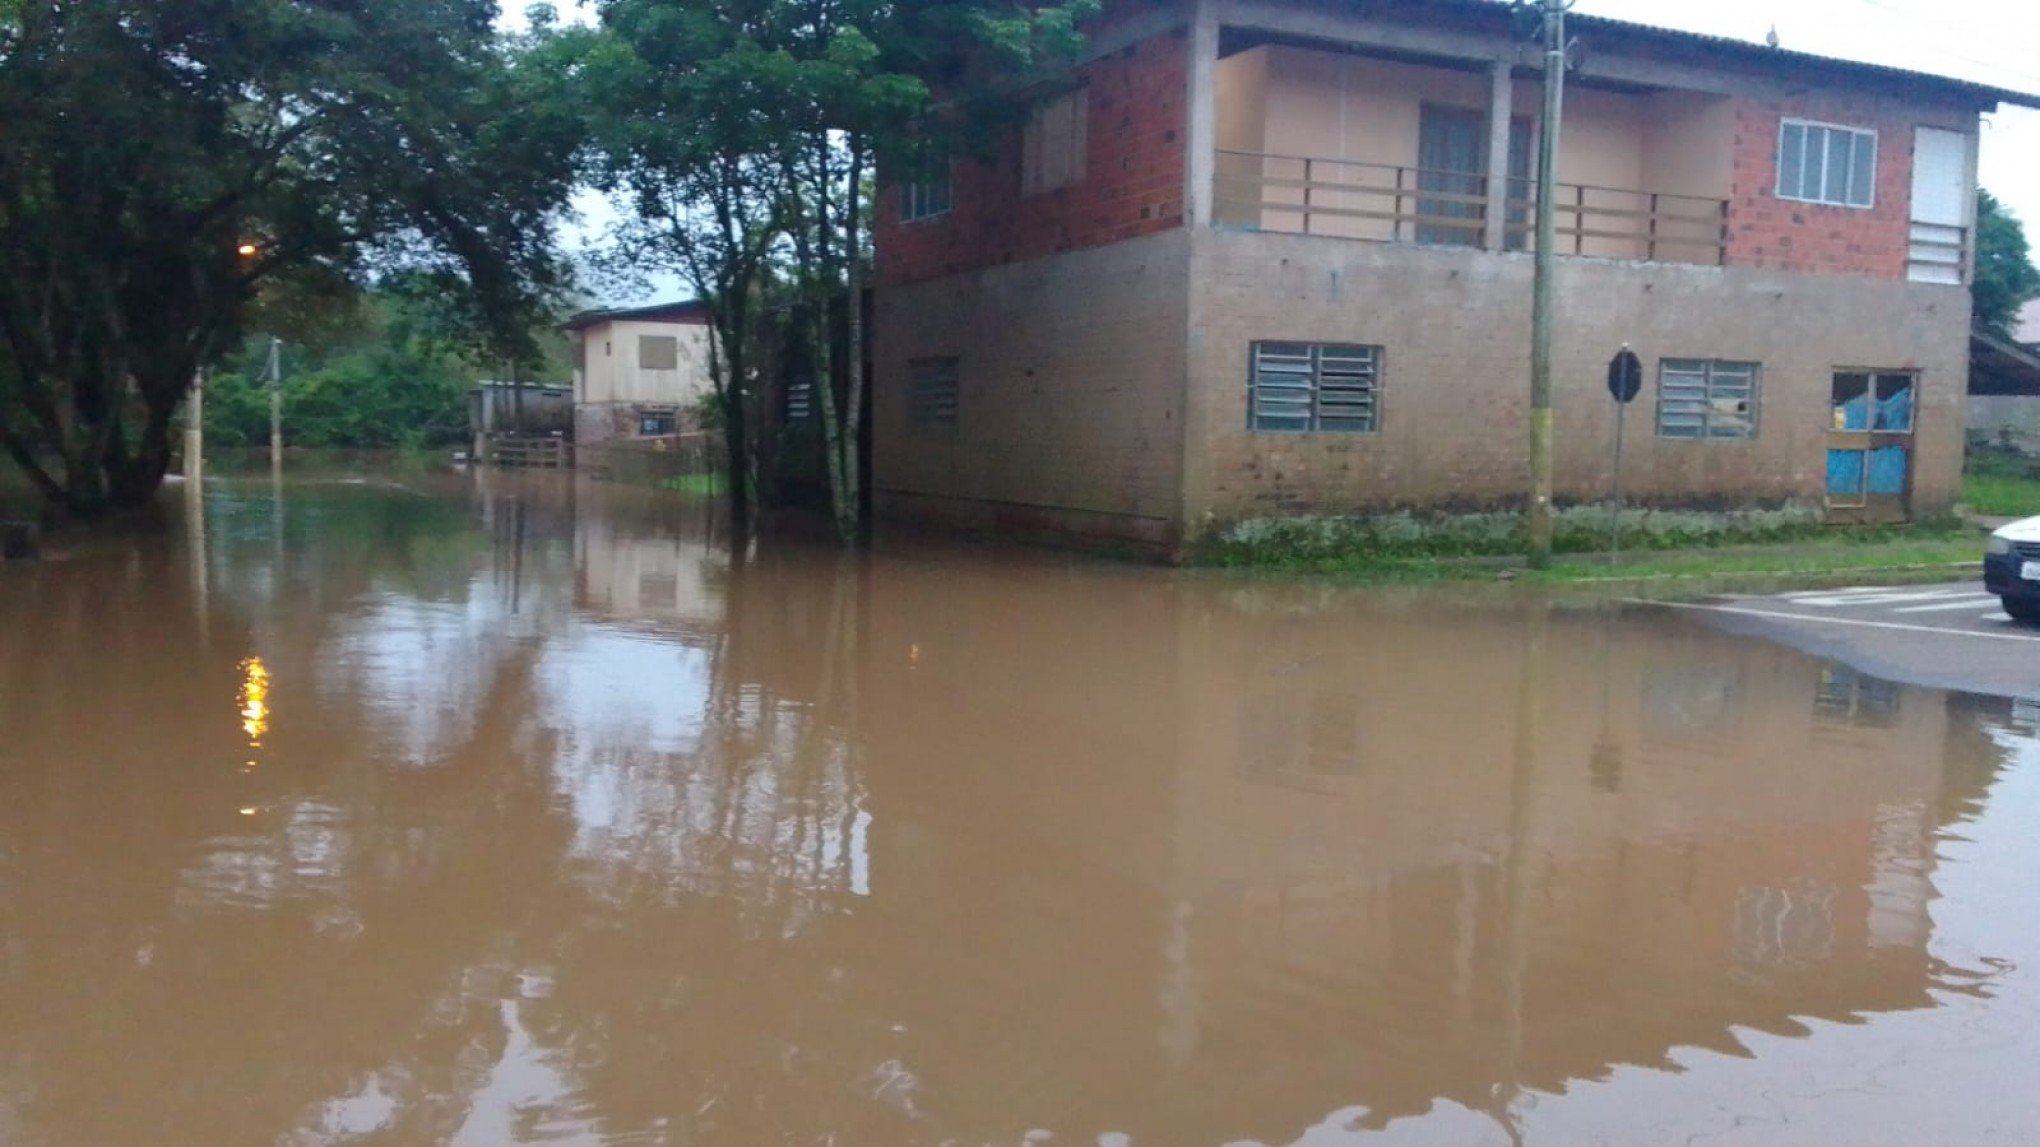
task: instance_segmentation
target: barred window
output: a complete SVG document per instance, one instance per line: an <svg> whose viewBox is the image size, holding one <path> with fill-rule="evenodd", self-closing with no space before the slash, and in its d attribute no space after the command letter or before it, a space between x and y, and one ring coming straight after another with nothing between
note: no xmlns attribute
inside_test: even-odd
<svg viewBox="0 0 2040 1147"><path fill-rule="evenodd" d="M1739 440L1756 438L1761 367L1757 363L1708 360L1664 359L1660 364L1657 416L1658 437L1697 440Z"/></svg>
<svg viewBox="0 0 2040 1147"><path fill-rule="evenodd" d="M1777 194L1780 198L1832 205L1866 208L1873 206L1878 138L1874 131L1785 119L1780 128Z"/></svg>
<svg viewBox="0 0 2040 1147"><path fill-rule="evenodd" d="M960 359L951 356L914 359L908 362L909 392L909 421L914 427L928 429L953 429L958 422Z"/></svg>
<svg viewBox="0 0 2040 1147"><path fill-rule="evenodd" d="M911 222L945 215L951 211L953 199L952 163L948 148L930 147L913 166L908 178L901 183L899 194L899 217L902 222Z"/></svg>
<svg viewBox="0 0 2040 1147"><path fill-rule="evenodd" d="M815 388L812 380L807 378L796 378L788 382L784 390L784 418L787 423L807 422L815 416Z"/></svg>
<svg viewBox="0 0 2040 1147"><path fill-rule="evenodd" d="M1378 430L1382 351L1379 346L1280 342L1255 342L1252 346L1249 385L1249 428L1257 431L1370 433Z"/></svg>

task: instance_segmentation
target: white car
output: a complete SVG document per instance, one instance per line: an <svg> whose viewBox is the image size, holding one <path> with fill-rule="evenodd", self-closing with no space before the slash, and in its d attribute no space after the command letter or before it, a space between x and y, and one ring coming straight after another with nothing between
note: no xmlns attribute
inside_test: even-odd
<svg viewBox="0 0 2040 1147"><path fill-rule="evenodd" d="M2040 516L2011 523L1995 531L1987 541L1984 565L1986 590L2000 596L2006 612L2015 620L2030 623L2040 623Z"/></svg>

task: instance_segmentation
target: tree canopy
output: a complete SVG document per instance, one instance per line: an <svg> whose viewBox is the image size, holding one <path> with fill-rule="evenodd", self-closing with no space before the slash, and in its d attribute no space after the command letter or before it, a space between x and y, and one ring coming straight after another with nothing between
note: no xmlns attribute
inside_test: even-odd
<svg viewBox="0 0 2040 1147"><path fill-rule="evenodd" d="M2032 262L2028 240L2021 221L1987 191L1979 191L1976 240L1976 266L1973 289L1975 326L2003 338L2012 338L2020 310L2028 302L2040 296L2040 273Z"/></svg>
<svg viewBox="0 0 2040 1147"><path fill-rule="evenodd" d="M857 446L864 418L860 308L854 304L866 259L871 175L878 163L990 137L987 128L1016 113L1015 92L1067 70L1083 43L1078 24L1099 9L1098 0L598 0L599 29L554 29L550 61L568 75L587 120L589 176L627 209L616 238L627 257L677 268L709 306L718 346L716 386L731 467L729 489L740 524L748 515L759 388L755 346L776 341L759 330L767 315L798 315L813 358L835 518L847 537L857 528Z"/></svg>
<svg viewBox="0 0 2040 1147"><path fill-rule="evenodd" d="M139 502L153 492L169 463L168 427L197 370L237 346L259 287L295 279L354 283L402 270L436 284L470 329L505 353L525 353L540 303L563 283L551 246L553 223L573 184L577 119L538 86L555 80L494 31L491 0L4 0L0 13L0 236L8 257L0 266L0 444L52 503L84 516Z"/></svg>

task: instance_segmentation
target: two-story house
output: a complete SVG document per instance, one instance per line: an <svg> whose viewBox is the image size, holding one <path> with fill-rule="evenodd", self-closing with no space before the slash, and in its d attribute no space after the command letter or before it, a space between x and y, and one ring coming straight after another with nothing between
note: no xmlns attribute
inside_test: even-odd
<svg viewBox="0 0 2040 1147"><path fill-rule="evenodd" d="M1543 57L1506 5L1483 0L1127 0L1107 5L1073 85L1039 94L1024 126L988 161L962 157L893 176L879 202L874 340L875 494L880 515L1132 545L1172 555L1225 523L1272 515L1519 506L1526 495L1535 174ZM1562 503L1607 496L1615 407L1604 387L1606 362L1626 343L1645 361L1646 383L1628 416L1627 495L1643 504L1697 506L1816 504L1840 520L1939 513L1955 501L1961 470L1979 115L2039 98L1971 83L1598 18L1575 17L1557 169L1556 483Z"/></svg>

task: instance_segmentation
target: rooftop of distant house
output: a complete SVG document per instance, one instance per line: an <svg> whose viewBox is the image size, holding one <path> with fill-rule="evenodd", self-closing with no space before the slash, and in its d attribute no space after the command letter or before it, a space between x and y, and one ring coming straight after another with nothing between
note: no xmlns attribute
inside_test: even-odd
<svg viewBox="0 0 2040 1147"><path fill-rule="evenodd" d="M692 325L705 325L709 321L706 304L691 300L627 308L590 309L575 314L563 324L566 330L581 330L608 323L627 321Z"/></svg>

